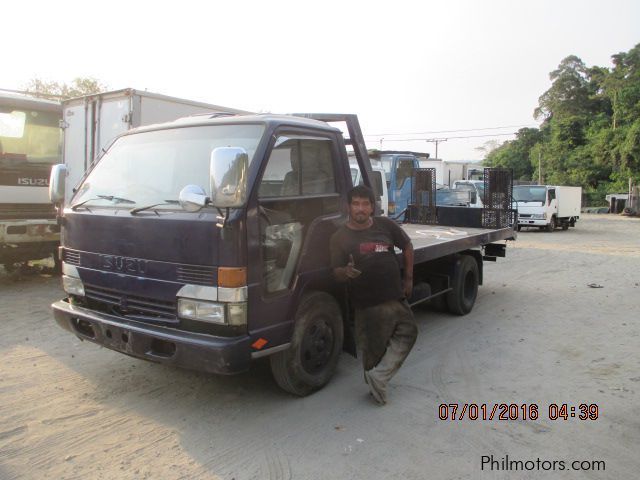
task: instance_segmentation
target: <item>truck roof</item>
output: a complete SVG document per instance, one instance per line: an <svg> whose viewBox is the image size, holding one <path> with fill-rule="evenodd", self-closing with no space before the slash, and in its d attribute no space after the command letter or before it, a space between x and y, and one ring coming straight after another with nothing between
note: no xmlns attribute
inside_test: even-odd
<svg viewBox="0 0 640 480"><path fill-rule="evenodd" d="M18 108L32 109L42 111L62 112L62 108L60 102L29 95L6 91L0 91L0 98L3 104L11 104Z"/></svg>
<svg viewBox="0 0 640 480"><path fill-rule="evenodd" d="M175 97L165 95L147 91L139 90L131 88L126 88L118 90L108 91L67 99L62 102L65 107L72 105L81 105L88 101L99 99L104 100L119 99L123 97L130 97L137 96L166 101L175 104L181 104L209 109L213 112L230 112L236 114L248 114L253 112L237 109L196 101Z"/></svg>
<svg viewBox="0 0 640 480"><path fill-rule="evenodd" d="M199 114L181 118L171 122L150 125L137 128L129 131L125 134L182 127L193 126L201 126L225 124L236 124L261 123L267 126L279 126L284 125L296 127L310 127L322 129L333 132L340 132L340 130L324 122L316 120L293 115L267 114L231 115L214 113L210 114Z"/></svg>

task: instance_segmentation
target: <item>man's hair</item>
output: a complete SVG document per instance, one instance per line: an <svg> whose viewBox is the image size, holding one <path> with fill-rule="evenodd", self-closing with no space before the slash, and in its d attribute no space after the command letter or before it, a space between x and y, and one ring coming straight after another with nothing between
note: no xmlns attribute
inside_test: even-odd
<svg viewBox="0 0 640 480"><path fill-rule="evenodd" d="M372 205L375 205L375 197L373 191L368 187L364 185L359 185L350 189L347 194L348 203L351 204L354 197L363 198L368 198Z"/></svg>

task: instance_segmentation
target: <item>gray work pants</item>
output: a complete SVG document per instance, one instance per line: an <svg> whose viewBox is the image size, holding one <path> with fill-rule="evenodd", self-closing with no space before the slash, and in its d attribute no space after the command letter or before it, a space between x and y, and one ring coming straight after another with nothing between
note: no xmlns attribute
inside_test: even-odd
<svg viewBox="0 0 640 480"><path fill-rule="evenodd" d="M417 338L417 327L411 310L406 301L393 300L372 307L361 309L356 309L355 315L356 327L356 337L359 349L362 355L364 370L375 379L376 384L384 388L403 363L410 352Z"/></svg>

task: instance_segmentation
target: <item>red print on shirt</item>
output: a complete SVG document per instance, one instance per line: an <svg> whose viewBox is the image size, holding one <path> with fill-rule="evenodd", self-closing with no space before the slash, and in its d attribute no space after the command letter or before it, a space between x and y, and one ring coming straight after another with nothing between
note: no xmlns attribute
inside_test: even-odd
<svg viewBox="0 0 640 480"><path fill-rule="evenodd" d="M375 242L369 242L365 243L361 243L359 246L360 254L366 254L377 253L388 252L391 246L390 244Z"/></svg>

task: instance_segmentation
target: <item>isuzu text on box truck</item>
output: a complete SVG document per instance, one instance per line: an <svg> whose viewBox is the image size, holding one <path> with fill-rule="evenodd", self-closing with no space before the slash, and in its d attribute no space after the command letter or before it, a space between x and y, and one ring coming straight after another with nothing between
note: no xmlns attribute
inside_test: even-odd
<svg viewBox="0 0 640 480"><path fill-rule="evenodd" d="M231 374L247 370L254 359L269 356L274 378L282 388L296 395L306 395L324 386L334 373L342 349L354 353L351 312L343 285L335 283L329 263L329 238L346 218L346 195L353 183L343 134L327 122L346 122L364 182L373 188L371 167L356 115L310 114L293 116L259 115L216 117L201 116L133 130L120 136L91 170L60 214L63 227L63 285L68 297L53 304L54 317L61 327L84 339L128 355L167 364L221 374ZM515 238L511 213L511 181L496 171L496 183L489 182L492 197L502 202L479 209L433 206L435 191L435 173L428 170L416 174L416 197L409 216L415 222L404 225L415 247L414 303L430 299L440 307L460 316L472 310L483 275L483 261L505 256L505 239ZM64 199L64 165L57 165L52 172L51 199L59 205Z"/></svg>

